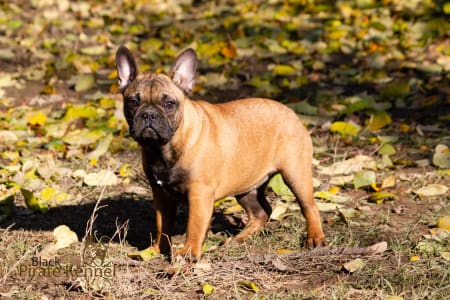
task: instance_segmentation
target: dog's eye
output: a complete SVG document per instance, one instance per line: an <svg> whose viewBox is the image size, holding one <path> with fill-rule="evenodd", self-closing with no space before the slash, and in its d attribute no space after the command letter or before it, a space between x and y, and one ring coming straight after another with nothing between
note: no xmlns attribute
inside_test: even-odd
<svg viewBox="0 0 450 300"><path fill-rule="evenodd" d="M164 97L163 95L162 104L163 106L166 111L174 111L172 110L176 109L177 103L178 102L174 99L166 95Z"/></svg>
<svg viewBox="0 0 450 300"><path fill-rule="evenodd" d="M138 97L131 97L133 98L128 98L127 103L130 108L137 108L135 107L139 106L140 102Z"/></svg>

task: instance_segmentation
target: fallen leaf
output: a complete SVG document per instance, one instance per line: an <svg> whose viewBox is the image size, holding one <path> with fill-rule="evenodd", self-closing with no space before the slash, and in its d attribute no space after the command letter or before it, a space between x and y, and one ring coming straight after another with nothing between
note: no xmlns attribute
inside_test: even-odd
<svg viewBox="0 0 450 300"><path fill-rule="evenodd" d="M397 151L396 150L391 144L384 144L378 151L379 154L384 155L392 155L396 154Z"/></svg>
<svg viewBox="0 0 450 300"><path fill-rule="evenodd" d="M356 124L351 122L337 121L331 124L330 131L334 132L338 132L340 135L345 136L356 136L362 128L360 126Z"/></svg>
<svg viewBox="0 0 450 300"><path fill-rule="evenodd" d="M352 198L348 196L334 194L327 191L318 191L314 193L314 197L317 198L324 199L331 202L336 203L344 203L349 201L353 199Z"/></svg>
<svg viewBox="0 0 450 300"><path fill-rule="evenodd" d="M351 175L343 176L333 176L330 180L330 184L339 186L343 186L347 184L352 182L354 177L354 176L352 173Z"/></svg>
<svg viewBox="0 0 450 300"><path fill-rule="evenodd" d="M238 286L245 289L246 290L256 293L260 291L260 289L254 282L245 280L244 280L237 282L237 286Z"/></svg>
<svg viewBox="0 0 450 300"><path fill-rule="evenodd" d="M421 197L426 196L437 196L442 195L447 193L448 189L448 187L444 185L440 184L430 184L417 190L413 192Z"/></svg>
<svg viewBox="0 0 450 300"><path fill-rule="evenodd" d="M149 247L143 250L128 253L129 258L143 261L147 261L152 259L158 256L160 254L153 247Z"/></svg>
<svg viewBox="0 0 450 300"><path fill-rule="evenodd" d="M44 113L40 112L28 116L27 123L33 126L44 126L45 122L46 124L47 117Z"/></svg>
<svg viewBox="0 0 450 300"><path fill-rule="evenodd" d="M378 130L392 123L392 120L389 114L385 112L381 112L376 114L371 115L371 116L367 123L368 129L369 131L373 132Z"/></svg>
<svg viewBox="0 0 450 300"><path fill-rule="evenodd" d="M439 228L450 231L450 215L446 216L444 216L438 219L437 226Z"/></svg>
<svg viewBox="0 0 450 300"><path fill-rule="evenodd" d="M94 159L98 159L98 158L106 153L113 139L113 135L112 134L108 134L108 135L100 140L96 148L96 149L91 152L87 153L86 157L90 160Z"/></svg>
<svg viewBox="0 0 450 300"><path fill-rule="evenodd" d="M117 177L112 171L108 170L101 170L100 172L96 173L89 173L85 175L83 181L86 185L91 186L105 186L116 185L119 181Z"/></svg>
<svg viewBox="0 0 450 300"><path fill-rule="evenodd" d="M415 262L420 260L421 258L421 257L417 255L412 255L414 256L411 256L409 260L411 261L409 262Z"/></svg>
<svg viewBox="0 0 450 300"><path fill-rule="evenodd" d="M446 261L450 261L450 252L442 252L441 255L441 257L445 259Z"/></svg>
<svg viewBox="0 0 450 300"><path fill-rule="evenodd" d="M343 161L334 163L330 166L324 167L319 167L319 173L326 175L339 175L341 174L346 175L360 171L363 169L367 169L376 170L377 168L376 161L372 157L364 155L358 155L354 157Z"/></svg>
<svg viewBox="0 0 450 300"><path fill-rule="evenodd" d="M21 192L24 198L26 206L30 209L38 212L45 213L48 211L48 207L47 203L39 200L34 194L34 193L28 190L21 188Z"/></svg>
<svg viewBox="0 0 450 300"><path fill-rule="evenodd" d="M378 204L382 204L384 201L389 200L394 200L396 199L396 195L392 193L386 192L375 192L371 194L369 201Z"/></svg>
<svg viewBox="0 0 450 300"><path fill-rule="evenodd" d="M202 290L204 295L209 295L213 293L215 288L211 284L207 283L203 283L205 284L202 284Z"/></svg>
<svg viewBox="0 0 450 300"><path fill-rule="evenodd" d="M281 202L279 202L274 206L273 207L272 212L270 216L270 219L280 221L285 213L287 211L288 207L287 205Z"/></svg>
<svg viewBox="0 0 450 300"><path fill-rule="evenodd" d="M272 190L274 193L286 200L291 201L295 200L295 196L283 181L281 174L277 174L271 178L268 184L268 185Z"/></svg>
<svg viewBox="0 0 450 300"><path fill-rule="evenodd" d="M86 91L94 87L95 83L95 80L94 75L90 74L86 74L82 75L79 75L76 79L75 87L75 91L80 92Z"/></svg>
<svg viewBox="0 0 450 300"><path fill-rule="evenodd" d="M81 129L77 129L71 131L62 138L62 140L66 143L70 145L78 146L89 145L94 143L104 136L105 134L104 132L99 130L95 130L91 131L85 128Z"/></svg>
<svg viewBox="0 0 450 300"><path fill-rule="evenodd" d="M432 160L434 165L442 169L446 169L450 168L450 150L446 145L440 144L436 146L434 155L433 156L433 160Z"/></svg>
<svg viewBox="0 0 450 300"><path fill-rule="evenodd" d="M396 183L396 179L395 175L390 175L383 179L383 181L381 187L381 189L391 188L395 187Z"/></svg>
<svg viewBox="0 0 450 300"><path fill-rule="evenodd" d="M18 138L16 134L12 131L6 130L0 130L0 144L5 145L11 145L18 141Z"/></svg>
<svg viewBox="0 0 450 300"><path fill-rule="evenodd" d="M400 296L388 296L383 299L385 300L404 300L404 298Z"/></svg>
<svg viewBox="0 0 450 300"><path fill-rule="evenodd" d="M376 173L373 171L360 171L355 174L355 175L353 179L353 182L356 189L367 187L372 185L377 182L376 181Z"/></svg>
<svg viewBox="0 0 450 300"><path fill-rule="evenodd" d="M316 202L317 206L319 210L319 211L324 212L330 212L338 210L343 208L344 206L340 204L332 203Z"/></svg>
<svg viewBox="0 0 450 300"><path fill-rule="evenodd" d="M346 263L342 266L344 270L350 273L353 273L363 269L366 265L366 264L363 259L357 258Z"/></svg>

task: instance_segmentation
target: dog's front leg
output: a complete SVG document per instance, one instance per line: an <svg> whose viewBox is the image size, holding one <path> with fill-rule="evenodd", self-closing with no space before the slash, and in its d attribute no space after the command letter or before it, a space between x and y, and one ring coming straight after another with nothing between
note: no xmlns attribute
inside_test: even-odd
<svg viewBox="0 0 450 300"><path fill-rule="evenodd" d="M198 185L193 185L189 188L188 199L189 211L188 222L185 245L177 254L189 259L195 260L200 258L201 254L202 246L209 228L213 212L214 194L212 190L203 184L196 184Z"/></svg>
<svg viewBox="0 0 450 300"><path fill-rule="evenodd" d="M176 201L172 198L167 196L165 192L158 186L152 186L153 196L153 201L156 214L156 239L153 247L159 252L166 255L171 255L171 236L173 233L173 229L175 221L176 213Z"/></svg>

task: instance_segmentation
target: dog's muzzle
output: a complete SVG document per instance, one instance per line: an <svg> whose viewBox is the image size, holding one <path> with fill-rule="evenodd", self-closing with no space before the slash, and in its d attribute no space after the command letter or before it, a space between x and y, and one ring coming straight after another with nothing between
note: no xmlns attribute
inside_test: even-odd
<svg viewBox="0 0 450 300"><path fill-rule="evenodd" d="M133 129L134 133L133 137L138 141L152 140L156 142L162 143L166 143L172 138L173 132L168 120L163 114L156 109L152 108L147 108L137 112L134 118L133 122L134 124Z"/></svg>

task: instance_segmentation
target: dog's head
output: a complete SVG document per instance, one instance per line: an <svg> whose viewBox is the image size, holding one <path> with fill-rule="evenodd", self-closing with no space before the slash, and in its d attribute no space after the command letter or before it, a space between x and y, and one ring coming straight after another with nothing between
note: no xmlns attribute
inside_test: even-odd
<svg viewBox="0 0 450 300"><path fill-rule="evenodd" d="M183 51L175 60L170 71L169 76L162 74L151 73L149 74L140 74L137 67L135 60L131 52L124 46L120 46L117 51L116 56L116 63L118 74L118 80L119 88L123 95L124 101L124 113L128 123L131 136L141 144L146 143L154 143L162 145L168 143L172 138L179 125L183 118L183 109L186 96L193 90L195 73L197 65L197 56L194 50L190 48Z"/></svg>

